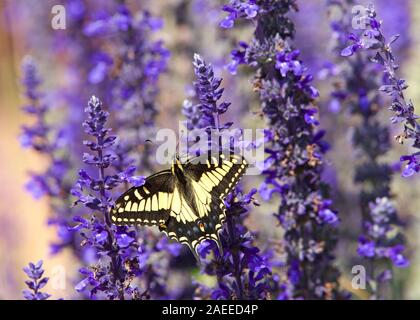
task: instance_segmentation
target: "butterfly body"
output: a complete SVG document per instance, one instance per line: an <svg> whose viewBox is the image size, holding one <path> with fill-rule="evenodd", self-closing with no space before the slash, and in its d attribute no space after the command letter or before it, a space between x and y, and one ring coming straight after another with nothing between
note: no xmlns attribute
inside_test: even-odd
<svg viewBox="0 0 420 320"><path fill-rule="evenodd" d="M220 248L219 233L226 216L226 209L223 200L234 188L245 171L248 164L242 156L221 154L217 157L211 158L207 156L198 157L183 163L177 157L169 170L165 170L148 177L143 186L131 188L117 199L115 206L111 212L111 220L117 225L139 225L156 226L169 237L189 246L198 260L197 248L200 243L207 239L216 241Z"/></svg>

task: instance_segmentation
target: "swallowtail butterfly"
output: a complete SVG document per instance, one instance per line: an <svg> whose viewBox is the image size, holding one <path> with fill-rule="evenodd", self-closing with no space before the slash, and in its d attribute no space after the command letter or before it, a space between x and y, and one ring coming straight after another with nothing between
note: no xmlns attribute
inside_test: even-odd
<svg viewBox="0 0 420 320"><path fill-rule="evenodd" d="M222 153L216 157L211 157L207 155L193 158L183 163L176 157L170 169L159 172L148 177L143 185L139 187L133 187L118 198L111 212L112 222L117 225L137 225L156 226L169 237L189 246L195 257L199 262L197 249L200 243L207 239L214 240L220 248L219 232L226 217L226 209L224 203L224 199L234 188L245 171L247 164L243 157L233 154L227 155Z"/></svg>

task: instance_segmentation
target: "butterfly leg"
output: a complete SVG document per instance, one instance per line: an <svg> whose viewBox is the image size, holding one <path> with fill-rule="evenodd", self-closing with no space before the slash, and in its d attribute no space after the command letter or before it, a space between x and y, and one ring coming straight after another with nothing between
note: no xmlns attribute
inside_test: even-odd
<svg viewBox="0 0 420 320"><path fill-rule="evenodd" d="M194 256L197 261L198 266L201 267L202 263L201 264L201 260L198 253L198 246L194 249L190 248L192 253L193 253Z"/></svg>
<svg viewBox="0 0 420 320"><path fill-rule="evenodd" d="M215 241L218 248L219 254L222 259L224 257L224 253L222 244L220 236L221 230L221 229L216 232L217 240L218 241Z"/></svg>

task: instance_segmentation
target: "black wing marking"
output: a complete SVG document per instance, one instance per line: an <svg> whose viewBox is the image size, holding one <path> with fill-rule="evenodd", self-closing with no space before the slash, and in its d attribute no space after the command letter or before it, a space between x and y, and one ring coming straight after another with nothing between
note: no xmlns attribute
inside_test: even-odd
<svg viewBox="0 0 420 320"><path fill-rule="evenodd" d="M223 200L234 188L245 171L247 164L243 157L235 155L222 155L211 160L207 155L192 159L183 165L185 176L187 180L187 185L180 185L170 170L160 172L147 178L143 186L136 188L132 188L122 195L116 202L115 208L111 211L111 220L118 225L158 225L167 236L189 246L198 261L200 261L197 250L199 245L205 240L214 240L221 250L219 235L226 217L226 210Z"/></svg>
<svg viewBox="0 0 420 320"><path fill-rule="evenodd" d="M217 157L211 157L205 155L192 159L185 164L184 168L186 175L195 181L207 191L211 193L213 197L219 198L223 200L235 187L245 172L248 165L245 159L241 156L233 154L227 155L222 153Z"/></svg>
<svg viewBox="0 0 420 320"><path fill-rule="evenodd" d="M205 240L212 240L216 242L221 252L221 248L219 236L219 233L222 228L222 224L225 219L225 207L222 201L216 198L211 198L208 207L209 209L204 216L200 217L196 216L197 218L191 221L186 221L178 220L173 216L174 212L172 212L166 226L165 230L162 230L169 238L174 239L188 246L198 261L200 261L198 254L198 246Z"/></svg>
<svg viewBox="0 0 420 320"><path fill-rule="evenodd" d="M226 208L223 201L226 196L232 191L246 170L247 163L243 157L233 154L228 156L221 154L219 157L211 159L207 155L192 159L184 165L184 170L194 201L194 212L197 218L191 221L182 221L171 218L168 222L166 231L169 237L170 237L188 245L198 260L197 247L205 240L215 240L221 252L221 246L219 238L219 233L226 218Z"/></svg>
<svg viewBox="0 0 420 320"><path fill-rule="evenodd" d="M118 198L114 207L111 212L111 219L114 224L119 225L144 225L151 226L155 225L163 227L170 216L171 201L175 187L175 180L170 170L165 170L148 177L144 185L139 187L133 187L127 191Z"/></svg>

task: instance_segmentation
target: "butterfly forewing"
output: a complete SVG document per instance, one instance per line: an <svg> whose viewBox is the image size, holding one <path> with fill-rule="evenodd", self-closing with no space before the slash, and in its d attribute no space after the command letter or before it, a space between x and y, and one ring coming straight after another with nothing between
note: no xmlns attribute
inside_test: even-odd
<svg viewBox="0 0 420 320"><path fill-rule="evenodd" d="M170 170L164 170L147 178L145 184L139 187L134 187L130 189L118 198L114 207L111 213L112 222L118 225L164 225L169 218L171 210L171 202L175 186L175 180Z"/></svg>
<svg viewBox="0 0 420 320"><path fill-rule="evenodd" d="M207 191L212 194L213 197L224 199L234 188L245 172L248 165L245 159L241 156L233 154L229 155L223 154L218 157L210 157L206 155L188 161L185 165L185 172L190 177Z"/></svg>

